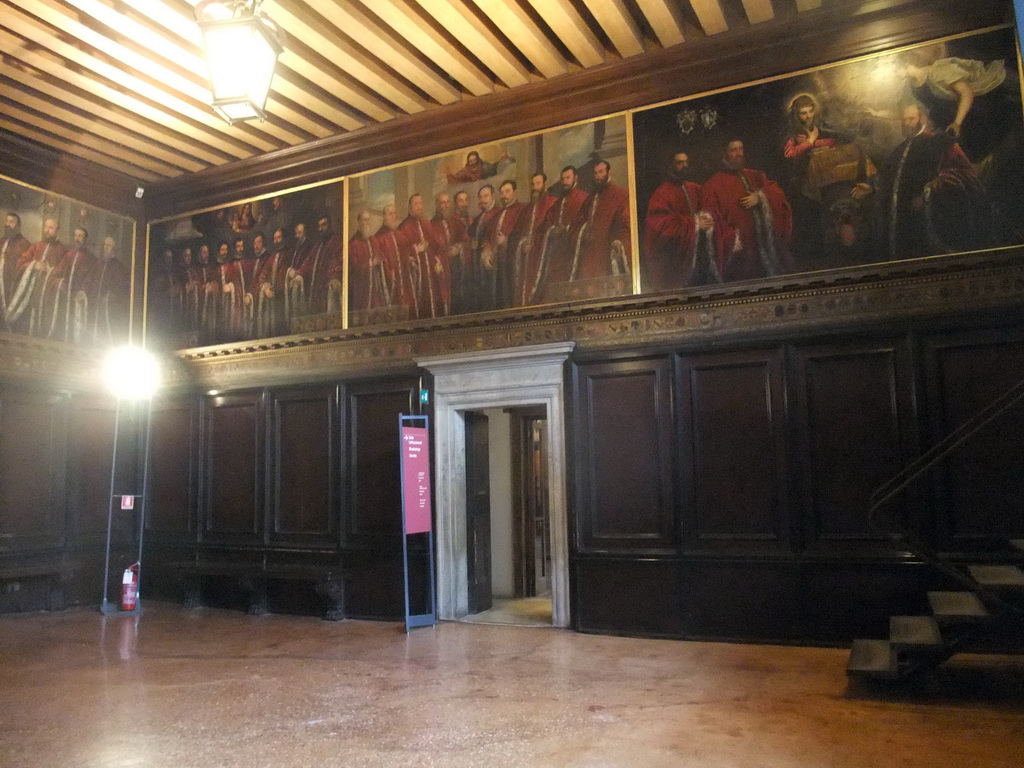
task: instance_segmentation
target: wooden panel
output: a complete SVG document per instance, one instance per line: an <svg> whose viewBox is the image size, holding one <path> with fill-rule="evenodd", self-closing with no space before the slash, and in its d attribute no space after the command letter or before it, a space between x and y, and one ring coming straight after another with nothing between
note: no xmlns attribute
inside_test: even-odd
<svg viewBox="0 0 1024 768"><path fill-rule="evenodd" d="M63 543L65 531L64 495L65 491L64 452L67 424L66 399L56 396L13 391L4 393L0 399L0 550L26 549L31 547L58 546Z"/></svg>
<svg viewBox="0 0 1024 768"><path fill-rule="evenodd" d="M110 497L110 475L113 453L115 418L115 403L108 401L79 398L72 403L69 421L68 482L68 503L74 538L97 541L105 538ZM114 492L125 489L124 484L134 477L130 455L127 461L119 461L119 473ZM126 440L123 447L132 448Z"/></svg>
<svg viewBox="0 0 1024 768"><path fill-rule="evenodd" d="M204 537L208 539L258 542L262 531L262 494L263 444L260 432L260 396L257 392L207 398L205 424L205 462Z"/></svg>
<svg viewBox="0 0 1024 768"><path fill-rule="evenodd" d="M1021 470L1021 436L1024 432L1024 404L1019 406L992 423L955 453L944 466L937 489L941 514L938 534L945 545L959 550L983 546L991 538L1024 538L1024 474ZM930 446L961 425L1024 377L1024 331L1009 333L979 332L937 336L925 342L928 365L928 400L930 415Z"/></svg>
<svg viewBox="0 0 1024 768"><path fill-rule="evenodd" d="M786 438L782 386L783 355L779 350L698 355L682 360L680 381L681 451L684 487L687 491L683 527L686 548L758 551L785 549L788 539Z"/></svg>
<svg viewBox="0 0 1024 768"><path fill-rule="evenodd" d="M576 449L576 513L578 542L581 551L669 550L674 545L675 511L672 472L671 366L667 358L580 365L577 374L579 398L574 429Z"/></svg>
<svg viewBox="0 0 1024 768"><path fill-rule="evenodd" d="M349 538L397 536L401 531L400 463L398 418L400 414L412 414L416 382L404 379L397 381L362 382L348 388L347 413L349 431L348 480L350 484L350 503L346 532Z"/></svg>
<svg viewBox="0 0 1024 768"><path fill-rule="evenodd" d="M812 550L886 539L870 527L868 518L869 500L872 492L912 459L915 442L909 358L906 348L898 343L867 343L807 347L796 350L796 403L805 526L805 546Z"/></svg>
<svg viewBox="0 0 1024 768"><path fill-rule="evenodd" d="M929 566L913 562L890 563L837 561L830 559L826 562L804 564L801 568L800 610L803 639L809 642L848 643L853 638L884 638L888 636L890 615L928 614L926 593L930 589L962 589L959 585L937 581L937 572Z"/></svg>
<svg viewBox="0 0 1024 768"><path fill-rule="evenodd" d="M619 634L650 636L666 636L677 635L681 632L679 599L680 591L678 562L673 560L633 560L603 558L578 560L574 565L575 581L577 585L573 615L574 629L585 632L607 632Z"/></svg>
<svg viewBox="0 0 1024 768"><path fill-rule="evenodd" d="M679 577L682 625L686 636L732 640L739 639L766 641L791 641L800 637L802 632L799 608L799 595L802 587L797 566L793 563L750 560L683 563Z"/></svg>
<svg viewBox="0 0 1024 768"><path fill-rule="evenodd" d="M198 418L199 404L195 398L181 397L170 399L162 399L154 403L151 426L149 495L146 520L147 536L153 536L157 539L183 539L195 530L195 497L197 461L195 435Z"/></svg>
<svg viewBox="0 0 1024 768"><path fill-rule="evenodd" d="M327 542L336 539L340 514L338 506L338 443L339 437L337 388L332 385L276 392L273 401L273 419L270 429L273 459L271 483L273 506L270 512L272 541L280 541L314 539Z"/></svg>
<svg viewBox="0 0 1024 768"><path fill-rule="evenodd" d="M351 618L401 620L404 614L403 562L401 552L357 552L349 553L345 560L351 573L346 582L346 593L345 598L346 616ZM422 572L422 558L415 566L410 557L410 567ZM412 583L422 583L424 578L415 578ZM422 599L415 602L422 604Z"/></svg>

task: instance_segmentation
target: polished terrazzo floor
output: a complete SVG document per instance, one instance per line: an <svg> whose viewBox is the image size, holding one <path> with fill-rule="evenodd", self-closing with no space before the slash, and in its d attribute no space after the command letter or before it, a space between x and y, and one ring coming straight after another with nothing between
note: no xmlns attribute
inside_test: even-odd
<svg viewBox="0 0 1024 768"><path fill-rule="evenodd" d="M91 610L0 617L0 765L4 768L216 767L507 766L766 768L899 767L959 768L1024 766L1024 661L1005 657L968 657L915 688L894 695L849 688L844 672L846 654L843 650L645 640L585 635L554 629L447 623L406 635L397 624L362 622L326 623L313 618L278 616L250 617L234 612L147 603L142 616L105 618Z"/></svg>
<svg viewBox="0 0 1024 768"><path fill-rule="evenodd" d="M492 607L488 610L464 617L461 621L469 623L545 627L552 627L552 601L550 597L534 597L532 598L514 598L510 599L494 598Z"/></svg>

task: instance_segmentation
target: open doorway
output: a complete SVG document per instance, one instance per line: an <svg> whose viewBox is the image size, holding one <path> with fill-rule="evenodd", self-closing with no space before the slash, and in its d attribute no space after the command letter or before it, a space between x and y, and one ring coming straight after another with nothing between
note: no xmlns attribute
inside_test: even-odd
<svg viewBox="0 0 1024 768"><path fill-rule="evenodd" d="M550 587L551 555L547 473L548 449L546 408L542 406L520 406L510 408L469 411L464 414L466 433L466 482L468 614L463 620L472 622L540 626L552 626L552 604Z"/></svg>
<svg viewBox="0 0 1024 768"><path fill-rule="evenodd" d="M566 497L564 365L575 344L563 342L499 350L482 350L416 360L417 364L433 375L435 453L434 480L437 506L436 545L438 617L443 620L459 620L469 615L468 542L466 499L466 413L487 410L533 406L543 410L546 418L546 479L548 490L548 520L547 533L549 565L546 575L551 598L551 624L556 627L570 626L569 585L569 535Z"/></svg>

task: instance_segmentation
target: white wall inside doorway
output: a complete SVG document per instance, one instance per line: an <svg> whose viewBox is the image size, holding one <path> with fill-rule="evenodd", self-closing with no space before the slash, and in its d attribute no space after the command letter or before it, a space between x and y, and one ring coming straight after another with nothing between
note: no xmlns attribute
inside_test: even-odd
<svg viewBox="0 0 1024 768"><path fill-rule="evenodd" d="M484 413L488 418L490 518L491 540L491 570L492 596L498 598L510 598L514 596L512 483L511 472L511 418L505 409L486 409Z"/></svg>

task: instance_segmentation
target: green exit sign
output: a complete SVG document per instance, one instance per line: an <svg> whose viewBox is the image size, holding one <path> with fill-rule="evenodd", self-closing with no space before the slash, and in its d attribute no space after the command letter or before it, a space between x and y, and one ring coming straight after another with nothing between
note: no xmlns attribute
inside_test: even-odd
<svg viewBox="0 0 1024 768"><path fill-rule="evenodd" d="M429 404L429 391L426 389L420 389L420 404Z"/></svg>

